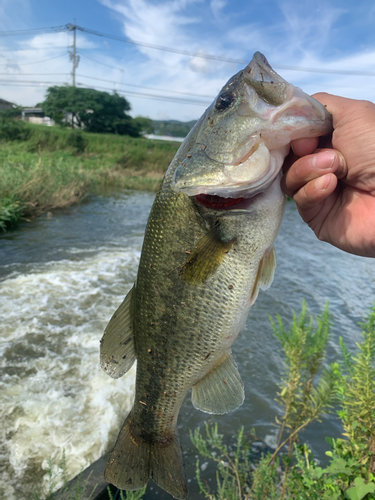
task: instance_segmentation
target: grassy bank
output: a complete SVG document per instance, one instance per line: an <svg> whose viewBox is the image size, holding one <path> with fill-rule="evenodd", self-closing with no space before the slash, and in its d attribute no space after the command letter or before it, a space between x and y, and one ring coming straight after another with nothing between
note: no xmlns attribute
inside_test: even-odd
<svg viewBox="0 0 375 500"><path fill-rule="evenodd" d="M173 142L166 142L106 134L92 134L52 127L11 122L0 125L0 230L4 231L16 225L20 220L29 218L52 209L65 207L80 200L89 194L95 194L102 186L109 186L156 191L167 168L180 144Z"/></svg>

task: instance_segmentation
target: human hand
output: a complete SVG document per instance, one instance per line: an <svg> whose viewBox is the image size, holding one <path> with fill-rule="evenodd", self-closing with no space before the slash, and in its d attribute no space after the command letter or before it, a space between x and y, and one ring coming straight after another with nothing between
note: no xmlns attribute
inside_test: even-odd
<svg viewBox="0 0 375 500"><path fill-rule="evenodd" d="M318 139L300 139L292 142L292 152L287 158L284 165L284 175L281 182L282 190L295 200L300 214L321 241L325 241L347 252L362 256L375 257L375 104L368 101L353 100L325 93L319 93L312 96L325 105L332 115L334 130L330 138L323 138L325 144L318 149Z"/></svg>

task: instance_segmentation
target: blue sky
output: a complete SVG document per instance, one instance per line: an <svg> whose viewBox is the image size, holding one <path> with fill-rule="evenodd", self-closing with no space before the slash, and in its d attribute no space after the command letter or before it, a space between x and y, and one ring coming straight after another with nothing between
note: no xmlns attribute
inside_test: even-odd
<svg viewBox="0 0 375 500"><path fill-rule="evenodd" d="M156 119L170 119L189 120L198 118L226 81L245 64L201 57L209 55L248 62L257 49L264 53L273 67L286 79L310 94L319 91L325 91L353 98L375 100L375 5L373 1L324 0L305 1L279 0L66 0L62 1L40 0L0 0L0 32L62 26L69 23L136 42L198 54L194 56L170 52L77 31L77 52L80 58L76 79L77 85L111 91L116 90L131 102L133 116L140 115ZM37 33L29 32L22 36L0 36L0 97L18 104L32 106L44 99L46 88L50 85L70 84L72 65L68 57L73 41L72 31Z"/></svg>

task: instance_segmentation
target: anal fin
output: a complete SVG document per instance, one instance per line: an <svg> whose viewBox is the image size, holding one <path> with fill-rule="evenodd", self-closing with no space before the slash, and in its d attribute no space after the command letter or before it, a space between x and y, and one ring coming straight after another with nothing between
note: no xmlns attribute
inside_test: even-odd
<svg viewBox="0 0 375 500"><path fill-rule="evenodd" d="M100 343L100 363L103 370L114 379L118 378L125 374L132 366L136 358L134 343L133 322L133 302L132 298L134 293L134 286L127 295L122 303L115 312L106 328Z"/></svg>
<svg viewBox="0 0 375 500"><path fill-rule="evenodd" d="M230 352L225 356L220 364L216 366L199 382L193 386L192 397L192 402L195 408L208 413L217 414L224 414L237 408L243 404L245 396L244 393L244 386L234 360Z"/></svg>

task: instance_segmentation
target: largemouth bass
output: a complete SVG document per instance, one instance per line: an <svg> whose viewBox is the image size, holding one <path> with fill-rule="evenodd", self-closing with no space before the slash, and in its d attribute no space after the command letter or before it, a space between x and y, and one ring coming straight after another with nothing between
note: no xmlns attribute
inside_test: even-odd
<svg viewBox="0 0 375 500"><path fill-rule="evenodd" d="M105 471L106 480L124 490L135 490L145 486L150 478L179 500L186 498L187 490L183 461L177 430L178 412L186 395L192 387L192 402L197 409L214 414L224 414L240 406L244 400L244 387L231 353L231 346L242 329L251 306L256 299L260 288L267 289L272 282L276 262L273 246L284 212L285 198L280 189L280 170L292 139L326 134L331 131L331 117L322 105L283 79L272 70L264 56L257 52L248 66L230 79L184 141L168 169L161 188L156 197L148 220L136 283L110 321L101 340L101 363L104 370L114 378L122 376L137 361L135 401L116 442Z"/></svg>

